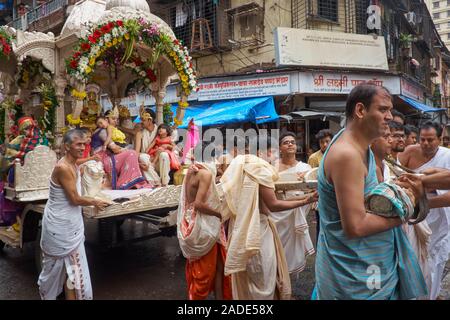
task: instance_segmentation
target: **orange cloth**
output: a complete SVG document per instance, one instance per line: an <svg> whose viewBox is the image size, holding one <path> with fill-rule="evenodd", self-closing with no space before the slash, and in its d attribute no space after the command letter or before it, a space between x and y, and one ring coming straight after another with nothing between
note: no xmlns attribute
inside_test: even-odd
<svg viewBox="0 0 450 320"><path fill-rule="evenodd" d="M219 249L222 259L222 264L224 267L225 263L226 251L224 246L218 243L210 250L210 252L198 260L192 261L187 260L186 265L186 276L189 300L203 300L207 298L210 292L214 291L215 285L216 270L217 266L218 251ZM231 281L230 276L225 276L223 273L223 300L232 300Z"/></svg>

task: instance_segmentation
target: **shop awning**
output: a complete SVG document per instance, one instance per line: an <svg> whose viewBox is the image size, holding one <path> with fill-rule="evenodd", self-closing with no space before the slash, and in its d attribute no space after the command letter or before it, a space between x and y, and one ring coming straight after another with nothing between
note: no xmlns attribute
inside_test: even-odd
<svg viewBox="0 0 450 320"><path fill-rule="evenodd" d="M192 117L197 125L206 126L223 125L242 122L254 122L258 124L269 122L276 121L279 117L275 109L274 102L272 97L264 97L260 98L254 98L235 100L229 100L218 102L211 102L198 105L189 106L186 110L183 123L179 128L185 128ZM177 104L172 104L172 110L175 116L176 113ZM139 118L134 121L139 122Z"/></svg>
<svg viewBox="0 0 450 320"><path fill-rule="evenodd" d="M433 112L439 112L447 110L444 108L434 108L419 102L415 100L402 95L398 95L398 97L408 104L410 106L422 113L424 112L428 113Z"/></svg>
<svg viewBox="0 0 450 320"><path fill-rule="evenodd" d="M344 117L344 113L340 112L324 111L318 110L304 109L306 110L295 111L290 113L286 115L281 115L280 117L285 119L289 121L295 119L293 118L300 117L306 119L323 119L321 120L333 119L340 120L343 115Z"/></svg>

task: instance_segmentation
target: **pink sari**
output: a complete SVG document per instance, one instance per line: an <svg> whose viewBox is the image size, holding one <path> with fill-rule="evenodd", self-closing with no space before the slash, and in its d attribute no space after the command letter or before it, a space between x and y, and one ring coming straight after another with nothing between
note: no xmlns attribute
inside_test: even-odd
<svg viewBox="0 0 450 320"><path fill-rule="evenodd" d="M114 154L108 151L100 151L96 153L101 156L105 172L111 177L112 189L115 190L125 190L133 188L151 188L151 185L147 183L141 172L138 161L138 154L133 150L127 150L118 154Z"/></svg>

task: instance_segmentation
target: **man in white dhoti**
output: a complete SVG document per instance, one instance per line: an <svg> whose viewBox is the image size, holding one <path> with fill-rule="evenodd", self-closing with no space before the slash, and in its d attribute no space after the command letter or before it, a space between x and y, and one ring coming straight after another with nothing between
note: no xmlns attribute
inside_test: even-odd
<svg viewBox="0 0 450 320"><path fill-rule="evenodd" d="M428 246L430 242L431 230L425 220L415 225L406 224L402 224L402 228L406 235L418 259L419 264L429 291L431 290L431 278L428 260ZM376 165L376 170L378 181L379 183L388 181L396 177L390 169L390 164L385 160L391 153L392 143L393 141L390 129L386 129L384 135L372 141L370 148L373 152Z"/></svg>
<svg viewBox="0 0 450 320"><path fill-rule="evenodd" d="M426 220L432 232L428 249L429 257L429 263L431 278L431 284L430 299L435 299L439 296L444 269L448 258L450 243L450 208L446 207L450 193L446 190L438 190L428 194L429 204L430 208L434 208L430 212ZM439 146L442 133L442 128L436 123L428 121L421 125L419 135L419 139L420 145L410 145L403 153L399 154L399 159L401 164L417 172L423 171L429 168L443 168L450 169L450 150Z"/></svg>
<svg viewBox="0 0 450 320"><path fill-rule="evenodd" d="M67 300L85 300L92 299L92 291L88 266L84 245L84 227L81 206L95 206L101 209L109 205L105 201L89 197L81 197L81 182L79 170L75 162L82 157L85 146L85 137L83 132L74 128L66 133L63 141L66 154L56 165L51 176L49 198L46 205L42 222L42 236L40 245L43 253L42 268L38 281L41 298L45 300L54 300L64 289Z"/></svg>
<svg viewBox="0 0 450 320"><path fill-rule="evenodd" d="M155 139L157 134L157 129L154 123L154 111L140 107L140 117L142 124L142 129L135 134L134 146L137 153L139 153L139 162L140 168L146 180L154 186L158 186L162 183L160 177L151 163L148 153L150 146ZM168 157L163 156L163 161L159 164L164 165L162 172L168 171L164 176L164 177L168 176L168 172L170 169L170 162Z"/></svg>
<svg viewBox="0 0 450 320"><path fill-rule="evenodd" d="M288 210L304 205L304 202L299 200L285 201L277 199L274 190L274 183L278 178L277 172L270 164L256 156L247 154L238 156L232 160L221 179L226 206L222 213L223 219L229 218L227 255L225 265L225 275L231 275L233 299L290 299L291 293L290 279L283 247L274 224L269 216L273 212Z"/></svg>
<svg viewBox="0 0 450 320"><path fill-rule="evenodd" d="M317 201L317 193L312 193L303 199L305 205L293 209L274 213L270 215L276 225L279 236L284 248L289 272L291 274L297 274L305 269L307 256L314 254L315 250L309 232L309 227L306 219L312 207L312 203ZM279 181L296 181L299 175L303 174L312 169L310 165L296 160L297 146L294 133L287 132L280 137L280 161L278 165L279 175ZM297 190L285 191L284 200L289 200L296 197L303 196L304 192Z"/></svg>

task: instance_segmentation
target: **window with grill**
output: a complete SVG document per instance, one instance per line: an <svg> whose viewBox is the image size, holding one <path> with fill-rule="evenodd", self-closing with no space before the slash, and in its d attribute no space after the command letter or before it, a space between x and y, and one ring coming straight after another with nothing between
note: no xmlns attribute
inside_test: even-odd
<svg viewBox="0 0 450 320"><path fill-rule="evenodd" d="M440 29L440 24L435 24L436 29Z"/></svg>
<svg viewBox="0 0 450 320"><path fill-rule="evenodd" d="M447 5L450 5L450 0L447 0Z"/></svg>
<svg viewBox="0 0 450 320"><path fill-rule="evenodd" d="M323 18L333 21L338 22L338 0L318 0L318 15Z"/></svg>
<svg viewBox="0 0 450 320"><path fill-rule="evenodd" d="M440 4L439 0L438 2L433 2L433 8L439 8Z"/></svg>
<svg viewBox="0 0 450 320"><path fill-rule="evenodd" d="M440 17L440 13L433 13L433 18L435 19L439 19Z"/></svg>
<svg viewBox="0 0 450 320"><path fill-rule="evenodd" d="M448 10L447 13L447 17L450 17L450 10Z"/></svg>
<svg viewBox="0 0 450 320"><path fill-rule="evenodd" d="M447 23L447 28L450 28L450 22Z"/></svg>
<svg viewBox="0 0 450 320"><path fill-rule="evenodd" d="M450 33L447 34L447 39L450 39Z"/></svg>

